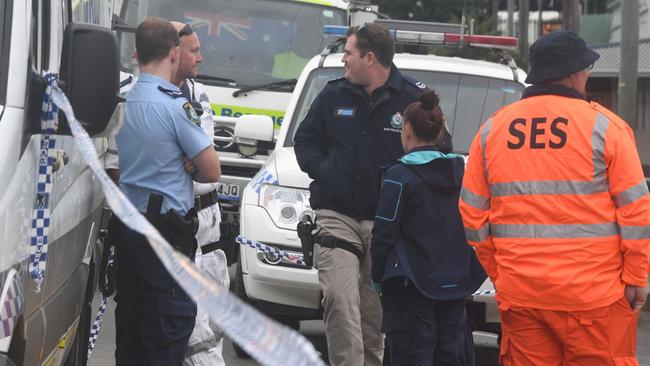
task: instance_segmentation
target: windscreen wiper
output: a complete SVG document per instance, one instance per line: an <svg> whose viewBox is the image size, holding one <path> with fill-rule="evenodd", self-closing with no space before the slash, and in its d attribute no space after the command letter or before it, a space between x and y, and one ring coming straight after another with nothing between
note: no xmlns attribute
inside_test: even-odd
<svg viewBox="0 0 650 366"><path fill-rule="evenodd" d="M227 83L235 85L235 80L227 78L220 77L202 74L198 74L194 79L198 80L199 81L214 81Z"/></svg>
<svg viewBox="0 0 650 366"><path fill-rule="evenodd" d="M275 89L280 87L289 86L293 89L293 88L297 82L297 79L287 79L289 80L284 80L260 85L250 86L239 89L233 92L233 97L237 97L244 93L251 91L265 89Z"/></svg>

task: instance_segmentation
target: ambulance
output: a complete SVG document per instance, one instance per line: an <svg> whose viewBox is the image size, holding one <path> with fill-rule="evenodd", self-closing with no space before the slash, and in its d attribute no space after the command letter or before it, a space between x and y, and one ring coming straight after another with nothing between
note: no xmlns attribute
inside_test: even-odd
<svg viewBox="0 0 650 366"><path fill-rule="evenodd" d="M243 191L241 211L241 237L268 245L296 256L302 255L301 246L296 230L298 222L306 215L314 215L309 203L309 177L299 169L294 150L294 135L316 97L329 81L345 74L340 52L313 57L301 74L290 102L273 151L256 176ZM467 155L472 140L483 122L500 107L519 100L525 87L525 73L505 54L496 62L450 57L397 52L393 62L402 73L418 80L436 91L440 98L440 104L453 137L454 152ZM322 316L321 293L316 271L265 251L242 246L235 281L235 291L264 312L290 326L298 328L300 320L317 319ZM502 45L513 47L517 40L505 37L475 36L463 33L463 27L435 24L415 24L397 21L379 22L391 29L398 45L425 46L440 44L486 46ZM469 309L476 326L490 334L494 346L499 322L491 284L488 279L481 289L484 295L473 296ZM251 120L257 126L237 127L234 139L248 143L252 140L271 141L269 122Z"/></svg>

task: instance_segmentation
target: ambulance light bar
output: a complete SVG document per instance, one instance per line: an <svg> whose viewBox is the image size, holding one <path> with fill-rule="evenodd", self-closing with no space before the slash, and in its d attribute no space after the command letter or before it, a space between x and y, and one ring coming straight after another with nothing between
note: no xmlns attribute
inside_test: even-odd
<svg viewBox="0 0 650 366"><path fill-rule="evenodd" d="M517 38L513 37L480 35L463 35L458 33L424 32L408 30L398 30L392 29L388 31L395 40L397 44L428 45L471 46L498 48L515 48L517 45ZM323 27L323 32L328 35L343 36L345 35L349 27L342 26L327 25Z"/></svg>

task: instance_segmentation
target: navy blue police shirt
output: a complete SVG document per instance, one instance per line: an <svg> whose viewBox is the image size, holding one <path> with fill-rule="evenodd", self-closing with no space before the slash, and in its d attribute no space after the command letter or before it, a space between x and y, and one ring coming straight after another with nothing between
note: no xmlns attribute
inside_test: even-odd
<svg viewBox="0 0 650 366"><path fill-rule="evenodd" d="M373 282L381 283L392 278L408 278L424 296L434 300L462 299L476 291L487 277L476 257L472 248L467 244L458 204L464 170L464 161L461 155L441 153L431 146L414 149L385 170L379 204L373 227L371 249Z"/></svg>
<svg viewBox="0 0 650 366"><path fill-rule="evenodd" d="M353 84L344 78L335 79L329 82L315 100L295 134L295 152L300 168L314 180L310 185L310 202L313 209L330 209L360 220L373 220L375 213L379 192L381 168L393 162L403 154L400 136L403 122L402 114L406 107L416 100L426 86L417 80L403 76L393 64L386 84L373 92L372 96L368 96L362 86Z"/></svg>

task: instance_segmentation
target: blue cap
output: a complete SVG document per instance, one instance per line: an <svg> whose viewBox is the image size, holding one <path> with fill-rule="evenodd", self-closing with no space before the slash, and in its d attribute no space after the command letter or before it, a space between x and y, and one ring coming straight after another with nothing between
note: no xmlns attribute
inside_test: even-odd
<svg viewBox="0 0 650 366"><path fill-rule="evenodd" d="M599 59L600 55L596 52L587 47L585 41L572 31L557 31L540 38L531 45L529 49L530 68L525 83L536 84L549 80L558 79L579 71L585 69Z"/></svg>

